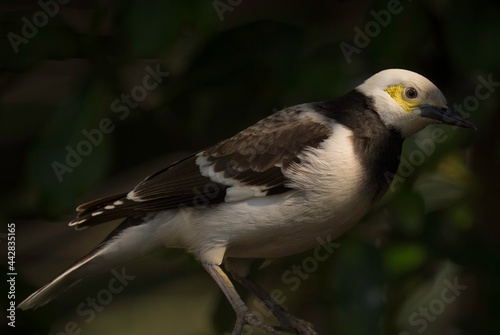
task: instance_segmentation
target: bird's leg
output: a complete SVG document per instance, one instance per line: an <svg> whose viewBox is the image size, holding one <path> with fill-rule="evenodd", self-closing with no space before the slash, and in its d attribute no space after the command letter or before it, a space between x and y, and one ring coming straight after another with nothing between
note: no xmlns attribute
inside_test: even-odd
<svg viewBox="0 0 500 335"><path fill-rule="evenodd" d="M279 320L280 324L279 330L286 331L302 335L317 335L312 326L309 322L299 319L291 315L279 304L261 287L248 276L241 276L236 273L231 272L231 274L235 280L254 293L258 299L262 301L266 306L276 317Z"/></svg>
<svg viewBox="0 0 500 335"><path fill-rule="evenodd" d="M271 334L279 335L280 333L270 326L266 324L259 318L252 313L250 311L238 294L228 277L218 265L203 263L203 266L216 282L223 292L232 306L236 314L237 318L235 326L231 335L240 335L245 324L252 325L260 328Z"/></svg>

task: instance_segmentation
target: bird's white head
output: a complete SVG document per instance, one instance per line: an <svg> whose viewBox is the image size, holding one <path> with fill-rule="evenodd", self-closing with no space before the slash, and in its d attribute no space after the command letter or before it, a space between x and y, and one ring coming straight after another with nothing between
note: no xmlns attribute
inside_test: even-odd
<svg viewBox="0 0 500 335"><path fill-rule="evenodd" d="M428 79L414 72L401 69L388 69L377 73L358 86L356 90L373 99L374 108L384 123L389 127L400 131L403 137L408 137L418 132L430 124L437 123L442 123L469 128L476 128L456 111L448 105L446 99L439 89Z"/></svg>

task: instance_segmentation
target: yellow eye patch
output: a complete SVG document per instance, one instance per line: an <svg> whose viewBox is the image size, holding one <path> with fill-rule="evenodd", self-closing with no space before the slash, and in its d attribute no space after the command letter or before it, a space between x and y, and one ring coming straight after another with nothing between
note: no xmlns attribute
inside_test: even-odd
<svg viewBox="0 0 500 335"><path fill-rule="evenodd" d="M386 88L385 90L405 111L410 112L411 112L413 108L419 105L421 101L420 99L409 99L405 97L404 93L405 89L405 85L396 85Z"/></svg>

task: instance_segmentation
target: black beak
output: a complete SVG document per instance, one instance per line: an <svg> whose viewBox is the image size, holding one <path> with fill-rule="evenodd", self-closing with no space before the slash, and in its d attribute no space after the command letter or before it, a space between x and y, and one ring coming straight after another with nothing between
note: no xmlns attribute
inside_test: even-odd
<svg viewBox="0 0 500 335"><path fill-rule="evenodd" d="M421 116L437 120L445 124L467 128L471 128L477 130L477 127L473 124L460 115L460 113L451 107L449 106L442 108L434 106L429 105L425 105L420 107L421 112Z"/></svg>

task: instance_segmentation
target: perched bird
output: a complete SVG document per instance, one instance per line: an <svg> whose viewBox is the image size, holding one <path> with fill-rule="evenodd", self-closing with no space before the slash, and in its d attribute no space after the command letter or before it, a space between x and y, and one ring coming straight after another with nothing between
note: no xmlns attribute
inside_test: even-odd
<svg viewBox="0 0 500 335"><path fill-rule="evenodd" d="M239 335L246 324L257 326L271 334L287 331L307 335L316 334L311 324L290 315L248 276L251 263L256 259L272 259L298 253L317 246L319 238L336 238L355 225L384 194L390 185L387 176L396 174L404 139L432 124L441 123L467 128L476 128L449 106L440 90L426 78L416 73L400 69L388 69L374 75L345 95L336 99L293 106L277 112L235 135L208 148L178 161L148 177L129 192L100 199L79 206L77 217L68 224L81 229L117 219L125 219L109 236L92 251L64 272L24 300L18 307L22 309L34 308L46 304L60 293L86 277L115 267L164 247L183 248L195 256L219 286L236 312L236 322L232 334ZM233 278L252 291L274 314L281 324L273 328L254 315L244 303L221 267L222 262Z"/></svg>

